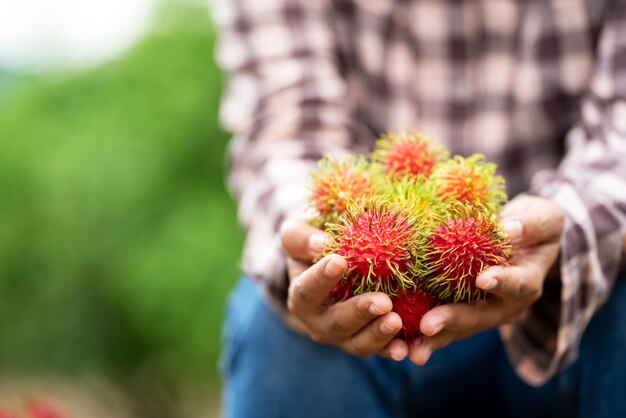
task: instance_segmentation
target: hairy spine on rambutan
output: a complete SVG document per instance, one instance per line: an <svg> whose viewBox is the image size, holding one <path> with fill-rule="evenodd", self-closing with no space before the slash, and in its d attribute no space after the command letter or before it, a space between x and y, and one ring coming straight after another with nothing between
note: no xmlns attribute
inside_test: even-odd
<svg viewBox="0 0 626 418"><path fill-rule="evenodd" d="M415 287L415 278L425 275L421 257L417 256L417 249L424 245L427 239L417 219L406 209L394 204L390 204L387 197L378 196L350 205L341 223L327 225L327 231L332 239L326 253L339 254L347 260L348 268L345 277L354 279L354 294L371 291L383 291L390 295Z"/></svg>
<svg viewBox="0 0 626 418"><path fill-rule="evenodd" d="M444 213L445 209L442 201L438 196L437 191L432 182L421 182L417 181L413 178L403 178L397 181L387 181L385 187L385 192L389 195L390 203L396 204L406 209L423 224L431 225L433 221Z"/></svg>
<svg viewBox="0 0 626 418"><path fill-rule="evenodd" d="M391 297L393 305L393 311L399 315L402 321L402 328L397 336L404 339L408 343L412 342L421 335L420 326L421 320L424 314L439 304L438 298L430 293L428 290L421 287L417 287Z"/></svg>
<svg viewBox="0 0 626 418"><path fill-rule="evenodd" d="M497 164L485 162L483 154L474 154L466 158L457 155L450 159L437 165L432 175L432 180L436 184L439 195L446 202L456 202L485 206L495 213L507 199L504 180L501 176L496 174Z"/></svg>
<svg viewBox="0 0 626 418"><path fill-rule="evenodd" d="M423 181L430 176L435 165L446 158L448 154L446 149L442 146L438 144L431 138L419 133L410 133L403 132L398 134L390 133L384 135L377 141L375 150L372 154L372 160L383 165L386 174L390 177L395 180L405 177L413 178Z"/></svg>
<svg viewBox="0 0 626 418"><path fill-rule="evenodd" d="M511 248L508 236L497 222L494 214L483 207L466 205L455 203L449 206L449 214L432 233L426 256L432 273L426 278L426 286L442 299L458 302L472 302L482 297L484 293L476 287L475 280L479 273L490 266L505 264L509 257Z"/></svg>
<svg viewBox="0 0 626 418"><path fill-rule="evenodd" d="M309 203L316 213L317 218L312 223L317 226L323 228L326 223L337 222L344 216L347 207L351 202L372 196L376 193L375 179L376 174L370 164L362 157L349 156L339 161L327 156L319 161L317 170L312 173L312 185L308 196Z"/></svg>

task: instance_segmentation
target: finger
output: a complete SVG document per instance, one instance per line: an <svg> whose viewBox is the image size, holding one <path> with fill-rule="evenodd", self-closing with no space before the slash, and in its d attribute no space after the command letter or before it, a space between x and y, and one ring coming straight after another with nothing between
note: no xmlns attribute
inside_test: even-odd
<svg viewBox="0 0 626 418"><path fill-rule="evenodd" d="M364 328L356 335L346 340L343 344L344 350L354 355L361 356L366 356L373 355L379 352L393 339L395 335L402 328L402 322L398 314L394 312L390 312L372 322Z"/></svg>
<svg viewBox="0 0 626 418"><path fill-rule="evenodd" d="M411 346L409 354L410 360L415 364L421 366L425 365L430 358L433 352L448 345L455 340L463 339L459 334L452 332L444 332L434 337L423 337Z"/></svg>
<svg viewBox="0 0 626 418"><path fill-rule="evenodd" d="M447 304L436 307L426 313L422 319L420 325L420 330L424 336L431 337L445 331L460 332L466 334L476 333L496 326L505 320L506 312L504 306L500 304L494 304L480 303L472 305L458 303L460 304Z"/></svg>
<svg viewBox="0 0 626 418"><path fill-rule="evenodd" d="M331 254L316 263L292 280L289 288L288 299L288 309L297 316L305 315L316 311L320 308L327 297L329 292L342 277L346 270L347 266L345 259L337 255Z"/></svg>
<svg viewBox="0 0 626 418"><path fill-rule="evenodd" d="M393 338L383 349L379 354L384 357L392 359L396 361L401 361L405 359L409 353L409 349L408 344L404 341L397 338Z"/></svg>
<svg viewBox="0 0 626 418"><path fill-rule="evenodd" d="M287 257L287 269L290 280L300 275L309 268L312 267L310 263L299 261L290 257Z"/></svg>
<svg viewBox="0 0 626 418"><path fill-rule="evenodd" d="M386 294L378 292L379 293L365 293L348 299L348 300L330 306L323 316L317 326L325 332L335 338L343 339L354 335L374 319L391 311L393 306L390 298Z"/></svg>
<svg viewBox="0 0 626 418"><path fill-rule="evenodd" d="M529 246L549 242L554 242L559 240L563 230L564 220L564 214L562 209L558 206L546 199L526 196L520 199L524 202L520 204L512 204L510 208L506 208L503 212L501 223L505 232L510 236L512 244L522 246Z"/></svg>
<svg viewBox="0 0 626 418"><path fill-rule="evenodd" d="M304 219L290 218L281 223L280 233L282 246L288 255L299 260L308 261L312 260L321 256L325 248L326 234L320 230L310 225Z"/></svg>
<svg viewBox="0 0 626 418"><path fill-rule="evenodd" d="M521 300L533 299L535 300L540 297L542 289L540 283L535 277L539 278L544 273L539 271L539 267L532 265L514 266L493 266L480 273L476 280L476 286L482 289L498 296L506 300L516 299Z"/></svg>

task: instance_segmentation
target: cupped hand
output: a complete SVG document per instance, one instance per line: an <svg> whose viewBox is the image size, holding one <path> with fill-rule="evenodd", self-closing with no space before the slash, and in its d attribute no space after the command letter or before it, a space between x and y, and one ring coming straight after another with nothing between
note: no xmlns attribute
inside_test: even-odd
<svg viewBox="0 0 626 418"><path fill-rule="evenodd" d="M408 356L408 347L404 341L393 338L402 326L401 318L392 309L392 303L389 297L383 293L365 293L334 304L329 304L327 300L329 292L341 279L347 268L346 260L338 255L327 255L316 262L322 255L325 246L326 234L310 225L303 219L288 219L281 225L281 243L287 255L288 269L290 280L287 305L290 313L296 317L301 326L312 339L318 343L334 345L353 355L362 356L378 354L400 360Z"/></svg>
<svg viewBox="0 0 626 418"><path fill-rule="evenodd" d="M487 293L487 297L474 305L466 304L449 304L438 306L424 315L419 328L423 335L410 349L410 358L415 364L424 365L435 350L442 348L455 341L467 338L482 331L512 322L522 317L531 305L540 298L546 276L558 257L560 237L563 231L564 217L563 210L547 199L529 196L520 196L505 206L501 216L501 222L505 231L510 235L512 247L511 257L507 266L492 266L485 270L477 277L476 285Z"/></svg>

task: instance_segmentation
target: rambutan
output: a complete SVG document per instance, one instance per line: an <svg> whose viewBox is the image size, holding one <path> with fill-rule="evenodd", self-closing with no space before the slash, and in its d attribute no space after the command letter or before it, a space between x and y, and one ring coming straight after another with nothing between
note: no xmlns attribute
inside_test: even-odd
<svg viewBox="0 0 626 418"><path fill-rule="evenodd" d="M364 158L350 156L340 161L327 157L320 160L317 170L312 173L312 185L309 196L309 201L319 217L316 223L322 228L326 222L337 222L345 213L347 206L350 202L374 195L376 191L371 166Z"/></svg>
<svg viewBox="0 0 626 418"><path fill-rule="evenodd" d="M413 341L421 335L420 328L420 323L424 314L439 304L438 299L427 290L420 287L412 289L408 289L404 292L391 297L393 305L393 311L399 314L402 321L402 328L397 337L402 338L409 343Z"/></svg>
<svg viewBox="0 0 626 418"><path fill-rule="evenodd" d="M344 301L348 299L353 295L355 288L353 278L343 277L329 292L328 299L331 303Z"/></svg>
<svg viewBox="0 0 626 418"><path fill-rule="evenodd" d="M37 401L31 401L25 406L31 418L63 418L63 414L61 414L58 410L47 404Z"/></svg>
<svg viewBox="0 0 626 418"><path fill-rule="evenodd" d="M327 229L332 241L327 248L327 253L339 254L347 260L348 268L345 277L350 277L354 280L355 294L370 291L383 291L391 296L399 291L415 287L414 277L425 275L420 258L416 256L416 249L423 245L426 238L416 218L407 210L398 205L390 204L385 197L374 197L349 206L344 220L338 224L328 224Z"/></svg>
<svg viewBox="0 0 626 418"><path fill-rule="evenodd" d="M391 178L396 180L405 177L409 177L424 180L430 176L435 165L447 157L447 150L443 147L435 143L433 139L419 133L410 134L405 132L399 134L389 133L383 136L377 141L375 150L372 154L372 160L378 162L384 166L385 173Z"/></svg>
<svg viewBox="0 0 626 418"><path fill-rule="evenodd" d="M481 297L483 293L476 287L475 280L479 273L488 267L503 264L508 260L511 248L508 236L504 233L491 212L483 208L459 204L451 204L449 216L443 223L434 230L430 238L430 245L427 251L427 258L432 273L426 279L426 284L428 288L442 299L458 302L472 302Z"/></svg>
<svg viewBox="0 0 626 418"><path fill-rule="evenodd" d="M436 186L440 197L447 202L458 202L476 205L481 205L495 211L506 201L505 184L504 179L500 176L495 174L497 164L485 162L483 154L474 154L467 158L456 156L438 165L432 175L432 179Z"/></svg>
<svg viewBox="0 0 626 418"><path fill-rule="evenodd" d="M437 190L431 182L420 183L413 178L406 177L396 181L389 181L384 191L389 194L390 203L396 204L410 211L412 215L419 219L421 223L425 226L444 213L445 208L437 193Z"/></svg>
<svg viewBox="0 0 626 418"><path fill-rule="evenodd" d="M0 418L17 418L17 415L13 412L9 410L3 410L0 410Z"/></svg>

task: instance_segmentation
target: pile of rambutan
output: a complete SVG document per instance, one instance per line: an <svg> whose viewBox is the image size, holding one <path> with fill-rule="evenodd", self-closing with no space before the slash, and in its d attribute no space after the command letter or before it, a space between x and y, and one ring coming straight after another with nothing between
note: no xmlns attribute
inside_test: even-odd
<svg viewBox="0 0 626 418"><path fill-rule="evenodd" d="M343 278L329 293L329 299L334 303L365 292L381 291L389 295L393 302L393 309L402 319L403 327L399 336L410 342L420 335L420 320L426 312L436 306L447 303L473 303L486 296L475 284L478 273L491 266L506 264L510 253L509 239L497 222L498 212L507 199L503 177L496 174L496 164L485 161L484 155L475 154L466 158L459 156L449 157L448 151L434 139L420 133L390 133L381 137L369 159L350 155L339 161L326 156L313 174L309 200L313 215L312 224L326 231L330 238L325 254L339 254L346 259L348 268Z"/></svg>

